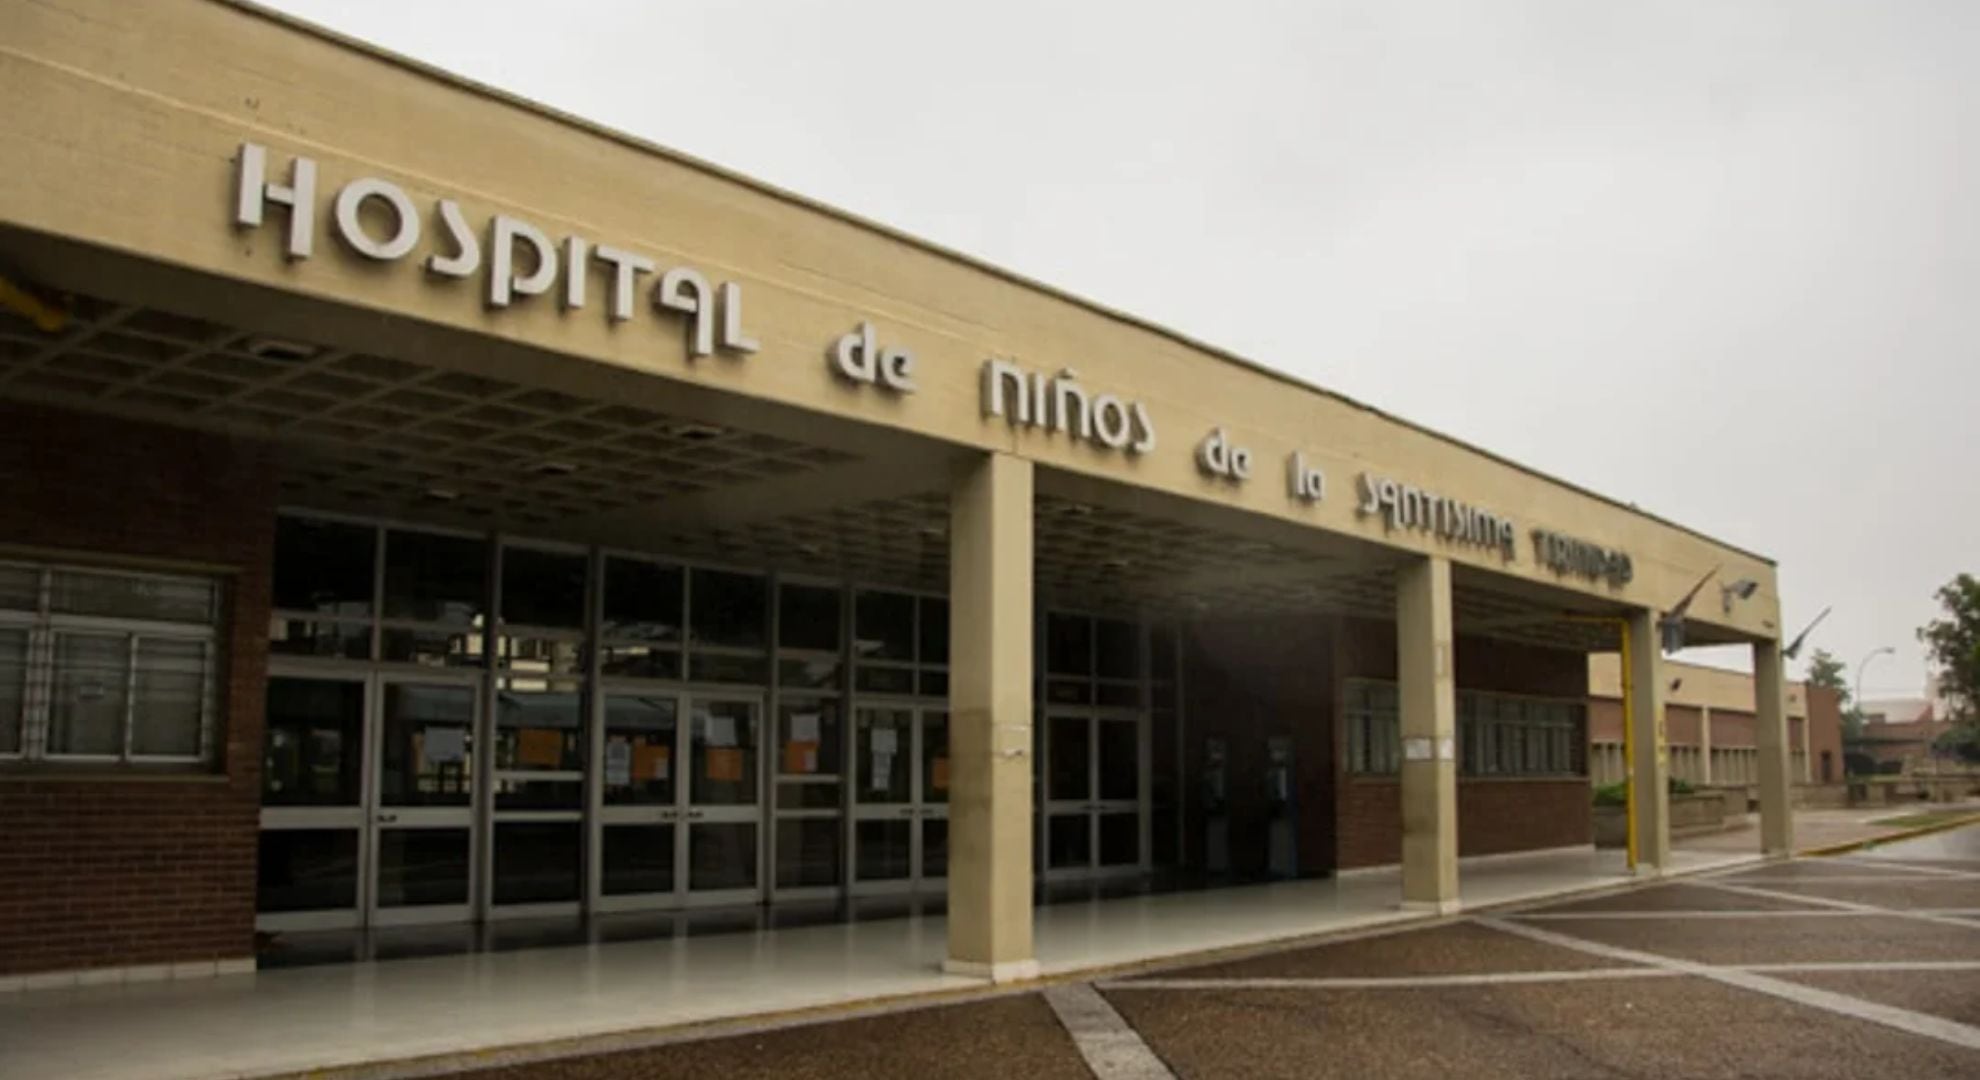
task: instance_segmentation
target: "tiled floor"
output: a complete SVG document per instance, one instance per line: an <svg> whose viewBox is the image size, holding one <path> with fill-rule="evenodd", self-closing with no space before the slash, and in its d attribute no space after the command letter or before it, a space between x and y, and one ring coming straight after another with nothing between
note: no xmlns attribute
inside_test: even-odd
<svg viewBox="0 0 1980 1080"><path fill-rule="evenodd" d="M21 993L0 997L0 1075L68 1078L249 1076L588 1036L982 985L940 973L946 932L942 916L918 915L899 919L297 968L191 981ZM1397 909L1398 879L1393 870L1333 879L1048 905L1038 909L1035 947L1045 973L1060 974L1419 918ZM1619 853L1576 851L1467 864L1462 885L1466 906L1483 906L1623 883ZM1753 857L1680 851L1679 872L1728 865Z"/></svg>

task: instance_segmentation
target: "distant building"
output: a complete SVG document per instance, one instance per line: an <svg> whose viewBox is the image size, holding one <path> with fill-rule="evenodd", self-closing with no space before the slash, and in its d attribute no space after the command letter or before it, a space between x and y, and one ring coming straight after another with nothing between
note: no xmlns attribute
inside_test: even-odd
<svg viewBox="0 0 1980 1080"><path fill-rule="evenodd" d="M1755 701L1751 674L1667 660L1662 668L1670 682L1665 688L1665 723L1670 776L1697 786L1743 786L1759 784L1759 755L1754 718ZM1793 681L1786 683L1792 781L1796 783L1837 783L1844 777L1840 703L1835 691ZM1625 775L1622 741L1621 687L1617 654L1589 655L1589 696L1590 780L1598 785L1621 781Z"/></svg>

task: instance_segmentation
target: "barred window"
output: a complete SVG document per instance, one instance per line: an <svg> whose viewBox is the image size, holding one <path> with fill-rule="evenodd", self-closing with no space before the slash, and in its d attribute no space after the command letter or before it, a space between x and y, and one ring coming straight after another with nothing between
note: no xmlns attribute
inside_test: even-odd
<svg viewBox="0 0 1980 1080"><path fill-rule="evenodd" d="M1478 776L1559 776L1586 775L1585 708L1580 702L1461 690L1457 695L1459 763L1462 774ZM1397 689L1392 683L1350 678L1346 684L1343 721L1347 735L1347 772L1366 774L1397 774L1401 761Z"/></svg>
<svg viewBox="0 0 1980 1080"><path fill-rule="evenodd" d="M203 764L214 760L215 694L220 587L214 579L0 561L0 758L31 761Z"/></svg>

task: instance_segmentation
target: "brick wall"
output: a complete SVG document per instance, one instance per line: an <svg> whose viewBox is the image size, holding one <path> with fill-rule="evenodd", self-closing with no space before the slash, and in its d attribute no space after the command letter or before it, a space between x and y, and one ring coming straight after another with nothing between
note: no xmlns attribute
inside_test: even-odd
<svg viewBox="0 0 1980 1080"><path fill-rule="evenodd" d="M275 482L272 462L258 446L225 438L0 402L0 486L10 502L0 521L0 544L46 549L81 561L174 560L229 567L219 699L221 748L215 772L197 775L29 765L0 770L0 974L237 958L252 954L261 744Z"/></svg>
<svg viewBox="0 0 1980 1080"><path fill-rule="evenodd" d="M1588 844L1593 840L1590 784L1585 777L1518 780L1458 778L1458 838L1461 857ZM1459 689L1582 699L1587 695L1587 660L1584 654L1470 637L1456 639L1454 673ZM1337 866L1342 869L1395 864L1401 860L1400 783L1395 778L1342 775L1337 780L1336 831ZM1394 624L1372 620L1344 619L1336 663L1340 677L1396 678L1396 632Z"/></svg>
<svg viewBox="0 0 1980 1080"><path fill-rule="evenodd" d="M1839 692L1830 688L1810 686L1807 691L1807 701L1810 749L1814 756L1811 767L1815 783L1840 782L1844 776L1844 760ZM1829 775L1824 778L1822 755L1828 753Z"/></svg>

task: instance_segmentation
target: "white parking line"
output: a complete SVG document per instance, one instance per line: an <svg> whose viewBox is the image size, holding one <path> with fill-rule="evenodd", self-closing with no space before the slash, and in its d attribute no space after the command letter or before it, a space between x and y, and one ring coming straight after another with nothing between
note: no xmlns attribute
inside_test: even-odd
<svg viewBox="0 0 1980 1080"><path fill-rule="evenodd" d="M1971 880L1980 878L1980 872L1959 870L1945 867L1931 866L1892 860L1842 856L1834 858L1836 862L1856 867L1902 869L1929 876Z"/></svg>
<svg viewBox="0 0 1980 1080"><path fill-rule="evenodd" d="M1525 921L1652 920L1663 919L1687 920L1696 919L1745 919L1785 917L1834 917L1860 914L1856 912L1821 908L1800 910L1739 909L1735 910L1711 909L1603 911L1519 913L1507 916Z"/></svg>
<svg viewBox="0 0 1980 1080"><path fill-rule="evenodd" d="M1929 1015L1814 988L1752 972L1706 965L1626 948L1597 943L1498 918L1478 916L1477 923L1534 940L1624 962L1655 966L1874 1023L1971 1049L1980 1050L1980 1028Z"/></svg>
<svg viewBox="0 0 1980 1080"><path fill-rule="evenodd" d="M1873 916L1901 918L1970 930L1980 929L1973 921L1909 910L1890 908L1824 897L1810 896L1720 882L1702 882L1705 887L1746 895L1803 902L1836 910L1840 913Z"/></svg>
<svg viewBox="0 0 1980 1080"><path fill-rule="evenodd" d="M1924 876L1909 878L1898 877L1893 875L1869 875L1840 874L1836 875L1784 876L1760 876L1696 879L1687 883L1703 885L1726 883L1769 885L1875 884L1898 884L1903 885L1944 883L1942 879Z"/></svg>
<svg viewBox="0 0 1980 1080"><path fill-rule="evenodd" d="M1351 990L1406 989L1508 985L1674 976L1679 973L1659 968L1642 966L1594 969L1380 977L1153 978L1103 983L1104 990L1129 990L1211 991L1218 990Z"/></svg>
<svg viewBox="0 0 1980 1080"><path fill-rule="evenodd" d="M1071 1037L1097 1080L1174 1080L1174 1075L1132 1028L1090 983L1070 983L1051 986L1043 991L1043 996Z"/></svg>

